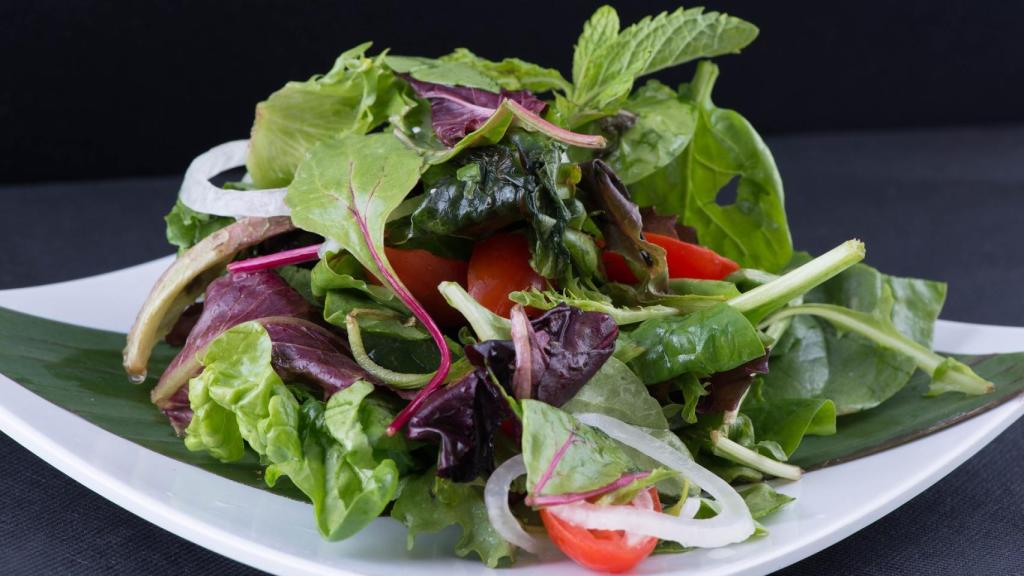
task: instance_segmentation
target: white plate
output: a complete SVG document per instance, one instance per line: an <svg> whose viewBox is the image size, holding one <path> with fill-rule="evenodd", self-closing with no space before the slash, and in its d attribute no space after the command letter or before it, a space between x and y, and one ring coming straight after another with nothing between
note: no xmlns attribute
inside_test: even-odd
<svg viewBox="0 0 1024 576"><path fill-rule="evenodd" d="M324 543L316 531L310 506L230 481L148 450L105 431L40 398L0 374L0 430L87 487L141 517L202 546L252 566L278 574L454 575L491 573L477 561L453 557L454 529L418 539L415 550L407 552L404 527L389 519L380 519L347 542ZM807 474L800 482L778 484L779 489L798 500L765 522L771 533L766 538L721 549L650 558L640 566L640 573L703 575L764 574L796 562L836 542L885 515L943 477L1024 414L1024 397L949 429L877 455ZM126 331L153 281L171 259L165 259L86 279L33 288L0 291L0 306L90 327ZM940 321L936 329L936 348L961 353L1024 351L1024 329ZM526 556L505 574L586 574L568 560L556 565L539 563Z"/></svg>

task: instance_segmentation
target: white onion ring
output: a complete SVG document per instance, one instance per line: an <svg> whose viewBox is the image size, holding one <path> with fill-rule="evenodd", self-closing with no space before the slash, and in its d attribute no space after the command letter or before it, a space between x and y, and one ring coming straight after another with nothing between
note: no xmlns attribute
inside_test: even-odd
<svg viewBox="0 0 1024 576"><path fill-rule="evenodd" d="M246 217L290 216L290 210L285 203L286 188L279 188L255 190L226 190L213 185L209 179L227 170L244 166L250 140L237 140L218 145L193 159L185 174L179 194L180 200L189 208L195 211L210 214L237 218Z"/></svg>
<svg viewBox="0 0 1024 576"><path fill-rule="evenodd" d="M587 502L548 507L548 510L566 522L588 529L622 530L673 541L688 547L718 547L746 540L755 530L754 522L741 496L723 480L666 444L635 427L603 414L589 413L575 415L580 422L599 429L612 438L633 448L679 472L712 496L722 509L717 515L709 519L698 520L630 507L614 506L600 506Z"/></svg>
<svg viewBox="0 0 1024 576"><path fill-rule="evenodd" d="M544 547L542 541L528 534L522 527L509 508L508 501L510 486L513 481L520 476L527 474L522 455L518 455L506 461L493 472L487 481L484 492L484 499L490 522L497 532L507 541L529 552L536 554L540 553Z"/></svg>

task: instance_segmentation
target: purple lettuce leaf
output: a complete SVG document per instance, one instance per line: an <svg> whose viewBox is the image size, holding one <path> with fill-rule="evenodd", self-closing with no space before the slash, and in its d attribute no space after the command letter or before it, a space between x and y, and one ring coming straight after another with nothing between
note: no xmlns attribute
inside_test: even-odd
<svg viewBox="0 0 1024 576"><path fill-rule="evenodd" d="M430 103L432 125L439 140L446 146L453 146L469 133L479 128L496 112L502 101L511 100L519 104L528 111L538 115L547 104L526 90L493 92L476 88L443 85L420 81L406 75L402 77L410 84L416 94Z"/></svg>
<svg viewBox="0 0 1024 576"><path fill-rule="evenodd" d="M341 338L322 326L299 318L281 317L259 319L272 341L272 365L276 373L286 382L302 383L321 389L324 399L360 380L375 381L348 354L348 346Z"/></svg>
<svg viewBox="0 0 1024 576"><path fill-rule="evenodd" d="M604 364L614 351L615 341L618 334L618 326L608 314L594 312L587 312L562 304L550 310L530 323L532 329L536 334L530 343L538 343L542 346L544 366L539 372L534 367L531 382L532 397L557 407L571 399L579 390Z"/></svg>
<svg viewBox="0 0 1024 576"><path fill-rule="evenodd" d="M436 475L457 482L468 482L494 469L494 434L506 420L516 420L515 415L501 391L494 384L485 370L477 369L467 375L455 385L441 390L428 397L419 410L408 422L408 438L415 440L439 442L440 446Z"/></svg>
<svg viewBox="0 0 1024 576"><path fill-rule="evenodd" d="M757 358L730 370L714 374L708 378L705 382L708 395L701 398L697 406L697 412L702 413L715 413L736 410L745 394L757 376L768 373L769 367L769 355L767 352L764 356Z"/></svg>

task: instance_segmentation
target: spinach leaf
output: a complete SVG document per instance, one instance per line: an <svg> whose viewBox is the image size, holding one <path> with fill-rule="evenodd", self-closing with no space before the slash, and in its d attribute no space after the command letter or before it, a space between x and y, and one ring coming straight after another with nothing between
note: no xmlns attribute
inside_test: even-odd
<svg viewBox="0 0 1024 576"><path fill-rule="evenodd" d="M703 8L682 9L645 18L621 31L618 15L611 6L603 6L587 21L576 45L572 66L573 89L556 100L557 111L564 124L570 127L582 125L596 117L616 112L631 90L635 78L697 59L738 52L755 38L758 32L757 27L740 19L716 12L703 13Z"/></svg>
<svg viewBox="0 0 1024 576"><path fill-rule="evenodd" d="M890 397L905 385L918 365L913 358L898 348L884 346L878 341L850 331L847 327L835 326L825 317L797 316L773 352L771 367L762 390L766 400L809 398L828 398L835 403L836 412L841 415L874 407ZM815 305L841 306L849 309L849 313L837 312L842 315L859 315L862 321L878 327L898 340L904 340L929 353L933 325L941 309L946 293L945 284L923 280L896 278L884 275L867 265L858 264L806 294L803 301Z"/></svg>
<svg viewBox="0 0 1024 576"><path fill-rule="evenodd" d="M726 304L720 304L709 309L698 311L686 316L654 319L643 322L631 335L634 341L645 349L645 353L631 363L632 368L645 384L652 384L666 381L690 371L702 377L728 370L765 354L765 350L758 332L742 314Z"/></svg>
<svg viewBox="0 0 1024 576"><path fill-rule="evenodd" d="M796 451L804 437L808 435L824 436L836 434L836 409L834 401L823 398L782 398L767 400L762 396L760 383L755 383L744 400L741 409L742 413L749 417L759 438L777 442L788 457Z"/></svg>
<svg viewBox="0 0 1024 576"><path fill-rule="evenodd" d="M385 64L382 55L371 58L364 55L372 43L364 43L341 54L327 74L302 82L290 82L257 106L246 167L259 189L287 186L306 154L318 144L348 133L363 134L385 122L392 116L402 116L415 105L415 101L405 93L406 89Z"/></svg>
<svg viewBox="0 0 1024 576"><path fill-rule="evenodd" d="M676 159L689 143L695 131L697 122L697 108L690 103L681 101L672 89L653 79L632 94L622 108L632 116L630 125L615 141L615 146L605 159L624 183L629 184L639 181Z"/></svg>
<svg viewBox="0 0 1024 576"><path fill-rule="evenodd" d="M208 235L232 223L235 219L197 212L184 205L179 198L173 208L164 218L166 225L166 237L169 243L178 247L179 254L190 248Z"/></svg>
<svg viewBox="0 0 1024 576"><path fill-rule="evenodd" d="M503 539L491 525L483 498L482 486L464 483L457 483L437 478L435 471L430 470L423 474L411 477L404 483L390 515L408 528L408 547L412 549L417 535L439 531L451 525L459 525L462 534L454 547L456 554L462 557L475 552L488 567L496 567L504 560L514 560L514 546Z"/></svg>
<svg viewBox="0 0 1024 576"><path fill-rule="evenodd" d="M631 186L635 198L641 205L657 207L660 212L679 215L682 223L695 229L702 244L746 267L760 268L774 273L788 263L792 254L792 244L785 213L782 182L773 158L764 142L747 120L734 111L716 107L711 101L711 92L719 70L714 64L704 61L699 64L693 81L682 90L682 98L697 108L697 123L690 142L676 160ZM736 179L736 200L726 205L720 204L719 194Z"/></svg>
<svg viewBox="0 0 1024 576"><path fill-rule="evenodd" d="M613 357L608 359L597 373L581 388L571 400L563 405L561 409L573 414L594 412L608 415L628 423L650 429L668 430L668 423L657 400L651 396L646 387L627 365Z"/></svg>
<svg viewBox="0 0 1024 576"><path fill-rule="evenodd" d="M232 328L212 342L203 358L204 370L190 388L190 401L195 415L186 432L185 444L191 450L205 450L224 461L238 460L243 454L242 439L268 464L265 474L266 483L273 487L281 476L286 476L312 501L319 531L328 540L342 539L353 535L382 513L397 489L400 472L392 459L378 459L374 452L374 442L384 441L388 450L404 451L401 439L388 439L383 432L392 415L380 405L364 405L363 400L374 390L371 384L360 381L333 395L327 404L314 399L307 400L301 405L271 366L272 343L268 332L258 323L250 322ZM368 428L374 430L376 438L367 436Z"/></svg>
<svg viewBox="0 0 1024 576"><path fill-rule="evenodd" d="M769 484L761 482L738 488L738 491L743 498L752 516L755 520L760 519L777 511L796 498L778 492Z"/></svg>

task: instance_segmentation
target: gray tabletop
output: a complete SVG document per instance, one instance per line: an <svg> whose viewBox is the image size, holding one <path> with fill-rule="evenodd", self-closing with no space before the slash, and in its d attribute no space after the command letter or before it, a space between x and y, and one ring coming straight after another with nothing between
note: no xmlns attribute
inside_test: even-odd
<svg viewBox="0 0 1024 576"><path fill-rule="evenodd" d="M787 205L796 245L816 253L857 236L868 244L868 262L890 273L944 280L951 286L943 318L982 323L1024 325L1024 256L1020 242L1024 221L1024 127L798 136L768 139L786 183ZM1024 574L1024 431L1024 423L1018 422L957 470L895 512L840 543L778 573L785 575L818 574ZM0 434L0 574L154 574L255 574L259 573L170 534L104 500L52 468L8 438ZM120 268L171 253L164 241L162 216L173 202L181 176L159 178L8 186L0 189L0 289L72 279Z"/></svg>

